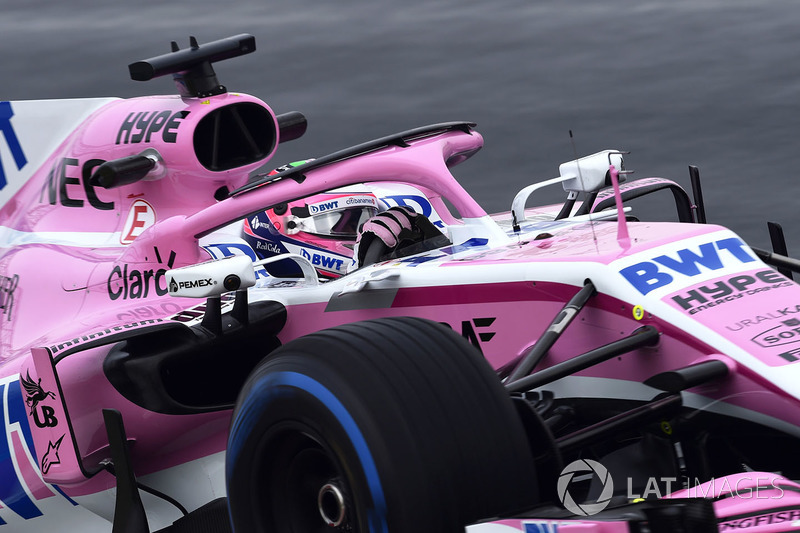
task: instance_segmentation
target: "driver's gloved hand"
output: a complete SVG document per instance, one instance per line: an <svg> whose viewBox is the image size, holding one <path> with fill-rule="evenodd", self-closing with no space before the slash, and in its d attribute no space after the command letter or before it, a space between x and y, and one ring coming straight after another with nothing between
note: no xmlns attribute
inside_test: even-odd
<svg viewBox="0 0 800 533"><path fill-rule="evenodd" d="M412 209L406 206L395 206L369 219L360 229L354 250L354 257L357 261L356 268L389 259L404 257L439 248L452 244L448 238L425 216L417 213Z"/></svg>
<svg viewBox="0 0 800 533"><path fill-rule="evenodd" d="M358 235L354 251L359 266L364 266L367 253L370 248L375 249L372 244L377 239L383 242L382 253L390 253L405 244L422 241L426 235L417 227L417 218L426 218L416 213L413 209L406 206L395 206L369 219L361 228Z"/></svg>

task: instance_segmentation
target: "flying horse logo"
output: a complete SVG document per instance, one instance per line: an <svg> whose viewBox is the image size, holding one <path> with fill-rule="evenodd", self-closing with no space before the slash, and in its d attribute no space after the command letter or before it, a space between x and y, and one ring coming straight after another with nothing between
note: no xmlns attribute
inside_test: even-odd
<svg viewBox="0 0 800 533"><path fill-rule="evenodd" d="M48 397L55 399L55 395L53 392L45 391L41 385L41 378L38 379L38 382L34 382L28 370L26 378L21 378L20 380L27 394L26 401L26 405L30 407L30 415L32 416L39 402L43 401Z"/></svg>

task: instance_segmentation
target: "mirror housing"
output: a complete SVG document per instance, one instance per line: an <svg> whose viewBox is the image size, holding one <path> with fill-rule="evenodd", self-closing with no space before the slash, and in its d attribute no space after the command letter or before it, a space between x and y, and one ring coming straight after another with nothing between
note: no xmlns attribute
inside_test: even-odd
<svg viewBox="0 0 800 533"><path fill-rule="evenodd" d="M179 297L204 298L216 296L229 292L248 288L255 285L255 273L252 261L248 256L238 255L217 260L209 261L167 271L167 285L170 296Z"/></svg>
<svg viewBox="0 0 800 533"><path fill-rule="evenodd" d="M561 185L566 192L596 192L605 187L611 185L608 166L613 165L620 172L619 181L623 182L624 161L621 152L614 150L606 150L561 164L559 168L560 177L566 178Z"/></svg>

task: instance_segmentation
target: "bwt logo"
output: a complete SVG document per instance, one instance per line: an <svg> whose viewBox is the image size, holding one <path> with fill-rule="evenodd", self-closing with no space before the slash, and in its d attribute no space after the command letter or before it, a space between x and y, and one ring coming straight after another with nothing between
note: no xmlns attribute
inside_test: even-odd
<svg viewBox="0 0 800 533"><path fill-rule="evenodd" d="M623 268L620 272L641 294L645 295L653 290L666 286L673 282L676 274L691 277L701 274L701 266L708 270L721 270L724 266L724 260L732 258L742 263L757 261L744 249L745 243L737 238L727 238L699 245L697 253L692 249L681 249L676 252L677 257L662 255L655 257L649 261L645 261Z"/></svg>
<svg viewBox="0 0 800 533"><path fill-rule="evenodd" d="M319 254L311 254L303 249L301 251L301 255L310 261L314 266L318 266L330 270L341 271L343 266L344 260L326 256Z"/></svg>
<svg viewBox="0 0 800 533"><path fill-rule="evenodd" d="M310 213L314 214L338 208L339 200L329 202L321 203L309 206Z"/></svg>

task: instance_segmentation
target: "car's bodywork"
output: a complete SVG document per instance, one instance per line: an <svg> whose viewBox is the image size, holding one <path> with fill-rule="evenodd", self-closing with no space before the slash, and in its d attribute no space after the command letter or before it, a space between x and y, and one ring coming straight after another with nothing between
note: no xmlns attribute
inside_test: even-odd
<svg viewBox="0 0 800 533"><path fill-rule="evenodd" d="M304 124L297 114L277 115L257 97L224 91L213 78L198 78L193 53L209 52L202 65L253 49L252 38L241 37L190 50L171 67L131 65L143 77L176 71L185 91L178 96L0 103L2 189L0 279L0 414L4 430L0 445L0 530L55 531L79 523L88 531L109 531L119 502L120 462L128 458L139 481L160 495L141 491L151 531L170 526L182 513L165 495L192 511L225 495L223 466L232 409L247 375L276 347L321 329L379 317L415 316L447 324L475 345L515 392L523 392L545 419L560 418L549 425L565 457L590 456L618 465L625 463L625 450L656 465L653 455L673 454L678 444L690 466L677 470L660 465L637 472L629 493L645 478L680 476L705 481L746 470L782 472L788 479L800 475L794 454L800 433L798 370L800 331L800 286L768 265L732 231L700 222L688 198L676 192L681 223L616 222L616 209L601 212L615 195L607 191L585 202L585 214L557 217L560 206L525 209L529 189L519 196L510 213L490 216L461 188L448 169L480 150L483 140L470 123L438 124L378 139L270 176L250 175L273 157L279 142L301 136ZM452 245L363 267L333 281L273 278L259 266L250 289L219 291L218 282L237 270L224 261L191 266L228 256L256 257L237 236L240 221L274 205L340 186L368 183L386 205L412 204L444 227ZM509 518L473 527L478 529L628 531L629 523L617 516L593 522L545 518ZM752 527L781 525L776 513L798 508L787 488L787 500L751 502L751 508L716 506L722 525L751 516L770 516ZM620 426L619 440L592 425L646 404L654 414L632 427ZM646 190L678 186L658 177L624 184L618 197L630 198ZM562 181L589 192L606 184L586 185L575 162L561 167ZM673 384L671 371L709 362L706 374ZM113 416L102 410L119 411L127 438L114 446ZM323 254L294 259L307 267L328 259ZM554 372L524 381L535 365ZM619 154L611 151L601 156L619 164ZM662 435L651 432L651 423L661 424Z"/></svg>

